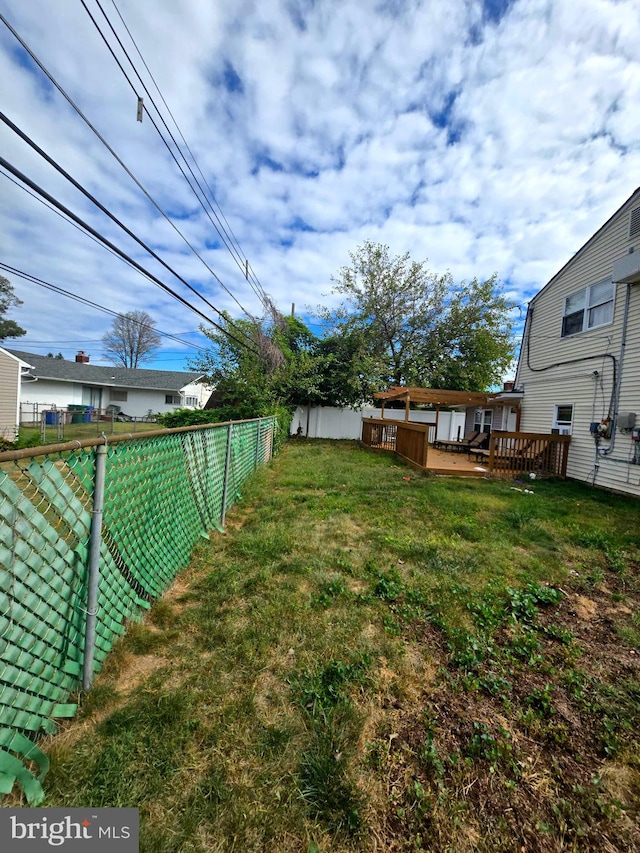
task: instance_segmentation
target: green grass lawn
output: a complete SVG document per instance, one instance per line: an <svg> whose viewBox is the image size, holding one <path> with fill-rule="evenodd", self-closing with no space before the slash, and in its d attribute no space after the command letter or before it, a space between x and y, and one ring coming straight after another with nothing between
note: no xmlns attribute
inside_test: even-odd
<svg viewBox="0 0 640 853"><path fill-rule="evenodd" d="M162 428L162 424L146 422L122 422L106 420L87 423L70 423L64 425L62 437L58 439L58 427L54 425L46 425L45 430L44 443L48 444L99 437L103 432L107 435L150 432ZM20 441L31 446L35 443L40 444L42 440L42 432L40 427L20 427Z"/></svg>
<svg viewBox="0 0 640 853"><path fill-rule="evenodd" d="M419 476L390 457L368 453L353 442L290 442L270 468L261 472L228 518L227 532L204 544L171 590L115 649L77 717L46 745L53 764L45 783L49 806L139 806L141 815L141 851L169 853L180 851L453 851L627 851L640 849L637 826L640 789L640 530L638 501L569 483L535 482L531 496L520 483Z"/></svg>

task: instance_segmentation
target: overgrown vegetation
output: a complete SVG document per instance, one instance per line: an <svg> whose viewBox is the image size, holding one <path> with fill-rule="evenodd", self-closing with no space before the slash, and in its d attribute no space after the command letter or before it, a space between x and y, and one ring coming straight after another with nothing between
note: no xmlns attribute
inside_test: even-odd
<svg viewBox="0 0 640 853"><path fill-rule="evenodd" d="M245 502L229 514L227 534L212 537L167 595L115 650L92 691L81 700L82 714L46 746L52 760L48 806L139 806L144 853L212 851L456 851L628 851L640 849L638 829L640 785L640 622L640 536L637 501L570 483L535 483L534 496L515 491L506 482L417 477L389 457L369 454L350 442L292 442L245 494Z"/></svg>
<svg viewBox="0 0 640 853"><path fill-rule="evenodd" d="M282 315L268 298L263 299L267 315L260 319L236 319L224 312L215 328L200 327L212 347L193 358L189 367L204 376L218 401L220 421L266 416L283 407L292 413L297 405L348 407L372 401L374 393L391 384L420 385L462 390L485 391L498 382L513 360L512 315L514 304L505 296L496 274L485 280L455 283L449 271L442 275L429 271L426 261L411 261L408 253L393 257L386 245L366 241L350 255L351 263L332 277L333 291L344 299L335 309L316 308L321 334L316 334L299 317ZM187 422L188 415L179 412L164 422L171 425Z"/></svg>

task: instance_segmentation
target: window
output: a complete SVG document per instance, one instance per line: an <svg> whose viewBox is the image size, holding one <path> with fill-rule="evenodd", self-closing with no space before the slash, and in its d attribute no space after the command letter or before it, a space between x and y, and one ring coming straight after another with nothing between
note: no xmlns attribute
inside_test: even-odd
<svg viewBox="0 0 640 853"><path fill-rule="evenodd" d="M126 402L128 398L128 392L117 389L111 389L110 394L110 401L115 402Z"/></svg>
<svg viewBox="0 0 640 853"><path fill-rule="evenodd" d="M554 417L552 432L563 435L571 435L572 431L573 408L573 404L559 404L555 406Z"/></svg>
<svg viewBox="0 0 640 853"><path fill-rule="evenodd" d="M607 280L583 289L565 298L561 337L564 337L611 323L613 318L614 284Z"/></svg>
<svg viewBox="0 0 640 853"><path fill-rule="evenodd" d="M479 409L475 411L474 424L474 429L479 432L484 432L488 434L491 432L493 414L493 410L490 409L486 410Z"/></svg>
<svg viewBox="0 0 640 853"><path fill-rule="evenodd" d="M165 405L180 405L181 401L180 395L165 394Z"/></svg>
<svg viewBox="0 0 640 853"><path fill-rule="evenodd" d="M198 403L198 397L196 396L189 396L185 397L185 406L190 406L197 407Z"/></svg>

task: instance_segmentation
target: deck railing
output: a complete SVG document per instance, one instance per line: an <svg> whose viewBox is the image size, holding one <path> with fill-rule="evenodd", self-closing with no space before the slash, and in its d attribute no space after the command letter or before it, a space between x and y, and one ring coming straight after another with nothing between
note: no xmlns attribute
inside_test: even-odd
<svg viewBox="0 0 640 853"><path fill-rule="evenodd" d="M568 450L571 436L542 433L504 432L491 433L488 449L474 449L468 455L487 466L489 475L508 478L518 475L535 474L542 477L566 477ZM392 451L420 468L428 469L428 446L435 438L435 425L373 418L365 418L362 422L362 443L372 449Z"/></svg>
<svg viewBox="0 0 640 853"><path fill-rule="evenodd" d="M568 450L571 439L570 435L557 435L542 433L506 432L492 432L488 450L483 452L484 458L488 461L489 473L496 476L510 477L516 474L534 474L545 477L553 476L566 478ZM481 450L475 454L480 456Z"/></svg>
<svg viewBox="0 0 640 853"><path fill-rule="evenodd" d="M435 425L383 419L366 418L362 422L362 442L367 446L376 449L394 451L400 456L410 462L422 468L427 468L428 443L431 435L435 429Z"/></svg>

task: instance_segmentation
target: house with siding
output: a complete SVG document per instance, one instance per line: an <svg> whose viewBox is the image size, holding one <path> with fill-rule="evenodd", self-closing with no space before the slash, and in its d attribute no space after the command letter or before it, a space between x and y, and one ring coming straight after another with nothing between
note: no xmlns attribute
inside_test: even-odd
<svg viewBox="0 0 640 853"><path fill-rule="evenodd" d="M111 406L117 406L119 411L133 417L143 417L150 413L166 413L179 407L202 408L212 390L202 383L202 377L199 373L125 368L90 365L88 356L82 351L77 354L74 361L10 350L8 354L17 361L27 364L29 368L24 375L21 399L23 411L41 412L46 409L64 409L70 406L83 405L104 410Z"/></svg>
<svg viewBox="0 0 640 853"><path fill-rule="evenodd" d="M0 438L9 441L13 441L17 438L20 416L20 401L22 374L30 368L29 363L10 352L0 347Z"/></svg>
<svg viewBox="0 0 640 853"><path fill-rule="evenodd" d="M529 304L516 378L516 387L522 392L520 429L527 432L555 432L571 435L567 471L569 477L616 491L640 495L640 187L551 279Z"/></svg>

